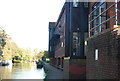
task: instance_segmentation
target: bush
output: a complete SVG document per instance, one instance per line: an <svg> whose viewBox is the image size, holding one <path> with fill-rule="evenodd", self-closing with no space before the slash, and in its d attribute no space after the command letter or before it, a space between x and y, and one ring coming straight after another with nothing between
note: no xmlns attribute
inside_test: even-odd
<svg viewBox="0 0 120 81"><path fill-rule="evenodd" d="M21 63L20 60L13 60L12 63Z"/></svg>
<svg viewBox="0 0 120 81"><path fill-rule="evenodd" d="M46 61L46 63L49 63L51 61Z"/></svg>

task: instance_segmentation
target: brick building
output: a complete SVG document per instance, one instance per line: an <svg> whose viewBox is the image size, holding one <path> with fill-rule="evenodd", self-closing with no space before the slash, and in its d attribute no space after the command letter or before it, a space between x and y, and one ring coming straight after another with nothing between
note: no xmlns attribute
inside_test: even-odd
<svg viewBox="0 0 120 81"><path fill-rule="evenodd" d="M87 79L119 79L120 77L120 33L120 27L119 29L120 21L120 2L104 2L107 0L100 0L100 2L91 2L90 5L89 23L89 33L88 44L87 61Z"/></svg>
<svg viewBox="0 0 120 81"><path fill-rule="evenodd" d="M49 46L48 53L50 58L54 58L54 37L55 39L54 34L55 26L55 22L49 22Z"/></svg>
<svg viewBox="0 0 120 81"><path fill-rule="evenodd" d="M87 38L88 34L88 3L84 2L65 2L65 3L58 18L57 22L54 23L52 22L49 23L49 54L51 61L50 63L56 67L62 69L64 72L64 78L69 79L77 79L82 78L80 79L86 78L86 53L85 48L86 50L85 43L85 39Z"/></svg>

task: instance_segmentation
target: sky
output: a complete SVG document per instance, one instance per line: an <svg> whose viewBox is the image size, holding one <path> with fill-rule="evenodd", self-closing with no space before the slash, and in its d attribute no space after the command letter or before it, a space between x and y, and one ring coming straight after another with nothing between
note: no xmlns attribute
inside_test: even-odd
<svg viewBox="0 0 120 81"><path fill-rule="evenodd" d="M59 16L61 10L64 4L65 0L0 0L0 27L1 27L6 30L6 31L11 38L12 36L12 39L19 47L24 48L29 48L33 49L37 48L41 50L48 50L48 23L51 22L56 22Z"/></svg>

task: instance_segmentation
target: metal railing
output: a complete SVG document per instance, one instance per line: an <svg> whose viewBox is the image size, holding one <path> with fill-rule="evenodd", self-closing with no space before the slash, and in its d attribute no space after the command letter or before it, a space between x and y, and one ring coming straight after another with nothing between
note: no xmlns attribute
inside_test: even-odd
<svg viewBox="0 0 120 81"><path fill-rule="evenodd" d="M89 22L90 23L99 17L111 8L115 5L115 3L113 4L108 8L101 13L96 17ZM96 11L96 10L95 9L95 11Z"/></svg>
<svg viewBox="0 0 120 81"><path fill-rule="evenodd" d="M120 12L120 10L117 8L117 0L114 1L113 4L111 4L110 6L105 9L103 11L96 15L96 16L93 15L95 11L96 12L97 9L99 9L103 5L105 4L105 2L101 2L101 3L99 3L99 5L89 14L89 37L91 37L92 35L95 35L95 33L94 32L97 32L98 33L103 31L98 30L98 31L94 31L94 30L97 30L97 28L100 28L100 26L104 25L104 23L107 23L109 21L113 19L115 23L114 25L119 25L120 24L120 22L118 21L118 12ZM102 18L102 16L104 13L107 13L109 10L114 9L114 11L115 11L113 15L108 18L107 18L106 19L98 23L98 24L96 24L93 22L98 19L99 17ZM95 17L93 18L93 16ZM104 29L106 29L105 27ZM94 24L94 27L93 24ZM113 18L114 18L114 19ZM98 20L99 21L99 20Z"/></svg>

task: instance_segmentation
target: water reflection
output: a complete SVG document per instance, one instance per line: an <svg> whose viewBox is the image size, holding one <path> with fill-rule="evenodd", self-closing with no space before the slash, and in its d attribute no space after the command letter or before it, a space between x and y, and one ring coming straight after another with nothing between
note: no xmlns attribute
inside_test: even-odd
<svg viewBox="0 0 120 81"><path fill-rule="evenodd" d="M1 75L2 79L44 79L45 77L45 73L43 67L42 69L38 69L36 68L36 64L34 63L18 64L19 63L15 64L11 65L13 66L9 66L1 67L2 72Z"/></svg>

